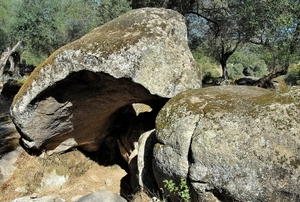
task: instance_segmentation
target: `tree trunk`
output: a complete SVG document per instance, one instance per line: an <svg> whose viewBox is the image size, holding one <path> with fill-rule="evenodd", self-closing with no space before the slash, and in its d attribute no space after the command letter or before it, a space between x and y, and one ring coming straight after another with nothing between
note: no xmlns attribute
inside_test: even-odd
<svg viewBox="0 0 300 202"><path fill-rule="evenodd" d="M221 62L222 72L222 77L225 79L223 80L228 80L228 74L226 60L225 62L223 61Z"/></svg>
<svg viewBox="0 0 300 202"><path fill-rule="evenodd" d="M18 41L18 43L11 49L8 47L6 52L3 52L0 59L0 79L2 79L3 71L4 73L4 68L7 62L7 61L10 57L12 53L16 51L16 50L20 45L22 41Z"/></svg>
<svg viewBox="0 0 300 202"><path fill-rule="evenodd" d="M162 7L167 9L169 5L169 0L164 0L164 2L162 6Z"/></svg>
<svg viewBox="0 0 300 202"><path fill-rule="evenodd" d="M273 85L271 80L280 76L283 75L287 74L288 69L288 65L287 65L281 70L279 70L276 68L266 76L261 78L254 83L254 87L255 86L263 88L273 88Z"/></svg>
<svg viewBox="0 0 300 202"><path fill-rule="evenodd" d="M14 72L14 71L15 67L14 69L15 65L14 59L11 55L9 58L9 61L10 65L9 72Z"/></svg>

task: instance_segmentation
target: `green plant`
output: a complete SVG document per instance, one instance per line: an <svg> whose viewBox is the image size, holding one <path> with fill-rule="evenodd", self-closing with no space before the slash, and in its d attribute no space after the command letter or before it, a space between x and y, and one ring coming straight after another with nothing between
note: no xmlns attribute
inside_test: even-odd
<svg viewBox="0 0 300 202"><path fill-rule="evenodd" d="M284 79L287 84L292 85L300 85L300 65L298 64L291 64L289 68L288 72Z"/></svg>
<svg viewBox="0 0 300 202"><path fill-rule="evenodd" d="M189 188L185 179L183 178L180 179L180 184L177 186L174 182L173 180L164 180L164 187L168 192L177 196L181 199L179 200L182 201L186 202L190 201L190 197Z"/></svg>
<svg viewBox="0 0 300 202"><path fill-rule="evenodd" d="M204 54L206 53L204 53L197 49L198 50L193 51L193 55L196 61L201 72L203 85L204 84L207 84L212 83L215 79L220 77L221 75L219 71L220 71L220 67L209 57Z"/></svg>

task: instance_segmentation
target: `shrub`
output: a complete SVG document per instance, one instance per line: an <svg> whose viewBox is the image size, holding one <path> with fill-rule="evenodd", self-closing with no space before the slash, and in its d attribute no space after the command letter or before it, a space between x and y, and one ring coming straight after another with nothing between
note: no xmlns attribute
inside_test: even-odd
<svg viewBox="0 0 300 202"><path fill-rule="evenodd" d="M290 66L287 74L284 79L287 84L290 85L300 85L300 65L294 64Z"/></svg>
<svg viewBox="0 0 300 202"><path fill-rule="evenodd" d="M215 79L220 77L221 75L219 71L220 71L220 67L210 58L204 55L203 53L199 52L193 52L193 55L200 69L202 76L202 80L203 84L207 84L213 82Z"/></svg>

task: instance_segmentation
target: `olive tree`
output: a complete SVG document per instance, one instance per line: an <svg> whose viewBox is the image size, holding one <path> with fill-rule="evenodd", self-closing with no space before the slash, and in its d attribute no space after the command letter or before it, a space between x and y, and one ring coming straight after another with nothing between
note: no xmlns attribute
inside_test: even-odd
<svg viewBox="0 0 300 202"><path fill-rule="evenodd" d="M187 1L169 0L165 0L163 5L167 8L171 8L180 12L185 15L196 15L201 21L201 27L198 27L198 31L203 33L198 35L198 39L202 42L195 45L196 40L194 38L191 48L196 48L200 46L204 50L222 66L222 78L228 79L227 67L227 63L230 57L237 51L251 43L256 44L262 47L264 51L266 64L270 73L255 83L256 86L266 87L270 80L281 75L286 74L290 63L298 60L299 44L299 16L300 18L299 0L284 0L280 1L276 0L211 0L197 1L191 0ZM196 19L194 17L186 19ZM193 24L189 21L188 25ZM195 29L194 25L191 29Z"/></svg>
<svg viewBox="0 0 300 202"><path fill-rule="evenodd" d="M297 62L299 59L299 54L300 48L299 44L300 36L300 0L284 0L280 1L272 0L258 2L256 6L252 8L256 18L253 21L258 28L255 36L249 42L260 45L265 48L265 57L270 73L266 76L258 80L255 84L257 86L264 87L268 87L272 79L282 75L286 75L291 64Z"/></svg>

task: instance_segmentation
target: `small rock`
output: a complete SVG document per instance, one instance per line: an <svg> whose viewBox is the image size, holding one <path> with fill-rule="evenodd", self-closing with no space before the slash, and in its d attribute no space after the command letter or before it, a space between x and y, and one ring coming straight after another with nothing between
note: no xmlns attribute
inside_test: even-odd
<svg viewBox="0 0 300 202"><path fill-rule="evenodd" d="M67 176L62 176L57 174L55 170L54 170L50 173L46 174L42 181L41 187L44 189L53 189L54 187L58 188L62 186L67 182L69 177Z"/></svg>
<svg viewBox="0 0 300 202"><path fill-rule="evenodd" d="M103 186L102 187L101 186L99 190L102 191L107 189Z"/></svg>
<svg viewBox="0 0 300 202"><path fill-rule="evenodd" d="M3 183L8 179L9 179L11 175L12 175L16 168L15 168L14 164L17 160L19 156L23 150L21 147L17 147L15 150L8 153L7 153L1 157L0 162L0 179L1 183Z"/></svg>
<svg viewBox="0 0 300 202"><path fill-rule="evenodd" d="M152 197L150 201L148 202L160 202L160 200L156 197Z"/></svg>
<svg viewBox="0 0 300 202"><path fill-rule="evenodd" d="M32 193L34 194L30 194L32 195L29 197L33 199L38 197L38 194L36 193Z"/></svg>
<svg viewBox="0 0 300 202"><path fill-rule="evenodd" d="M124 198L117 194L107 190L103 191L101 191L92 193L84 196L80 198L77 202L126 202L126 200Z"/></svg>
<svg viewBox="0 0 300 202"><path fill-rule="evenodd" d="M106 179L105 182L106 186L112 186L113 184L113 180L111 179Z"/></svg>
<svg viewBox="0 0 300 202"><path fill-rule="evenodd" d="M71 198L71 202L76 202L77 201L82 197L84 197L82 195L78 195L76 196L75 196Z"/></svg>
<svg viewBox="0 0 300 202"><path fill-rule="evenodd" d="M27 191L25 187L18 187L13 191L20 193L26 193Z"/></svg>
<svg viewBox="0 0 300 202"><path fill-rule="evenodd" d="M99 178L95 175L90 175L90 177L93 181L98 182L99 182Z"/></svg>
<svg viewBox="0 0 300 202"><path fill-rule="evenodd" d="M46 196L32 199L31 196L27 196L19 198L13 200L12 202L66 202L66 200L62 198L58 195L53 195L55 196Z"/></svg>

